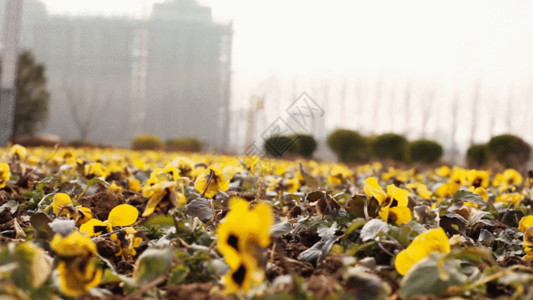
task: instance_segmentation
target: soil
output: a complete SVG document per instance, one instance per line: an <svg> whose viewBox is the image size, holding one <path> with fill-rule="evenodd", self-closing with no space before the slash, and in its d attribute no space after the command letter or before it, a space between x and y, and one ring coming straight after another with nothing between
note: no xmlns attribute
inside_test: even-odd
<svg viewBox="0 0 533 300"><path fill-rule="evenodd" d="M234 299L234 298L227 296L222 295L222 287L217 287L211 283L190 283L188 284L182 284L173 286L169 286L165 287L166 293L164 299L177 299L200 300L225 300Z"/></svg>
<svg viewBox="0 0 533 300"><path fill-rule="evenodd" d="M123 196L115 192L106 190L106 191L99 192L93 195L84 197L79 201L82 206L90 208L97 218L101 220L107 220L110 211L116 206L125 203Z"/></svg>

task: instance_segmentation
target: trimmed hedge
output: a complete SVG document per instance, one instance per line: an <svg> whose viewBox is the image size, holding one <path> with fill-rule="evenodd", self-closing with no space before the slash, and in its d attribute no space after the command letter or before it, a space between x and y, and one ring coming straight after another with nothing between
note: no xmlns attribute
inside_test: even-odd
<svg viewBox="0 0 533 300"><path fill-rule="evenodd" d="M492 137L488 144L488 148L489 160L496 161L508 168L518 168L524 165L529 160L531 152L531 148L529 144L519 137L509 134L505 134Z"/></svg>
<svg viewBox="0 0 533 300"><path fill-rule="evenodd" d="M184 151L197 152L201 151L203 144L201 141L195 138L189 138L180 138L170 139L166 141L166 145L168 150L175 151Z"/></svg>
<svg viewBox="0 0 533 300"><path fill-rule="evenodd" d="M489 157L488 149L488 145L486 144L474 144L469 147L466 154L467 158L467 165L471 168L478 168L487 164L488 162L488 155Z"/></svg>
<svg viewBox="0 0 533 300"><path fill-rule="evenodd" d="M387 133L374 137L371 141L371 147L372 153L376 158L384 160L406 161L408 157L407 153L408 149L408 143L407 139L403 136L398 134L391 133Z"/></svg>
<svg viewBox="0 0 533 300"><path fill-rule="evenodd" d="M132 142L132 148L138 150L152 150L161 149L164 145L163 141L157 136L155 135L146 134L142 134L135 137Z"/></svg>
<svg viewBox="0 0 533 300"><path fill-rule="evenodd" d="M330 149L336 154L339 161L344 162L360 162L369 159L369 147L367 138L355 131L343 129L338 129L333 132L329 135L327 139L327 143Z"/></svg>
<svg viewBox="0 0 533 300"><path fill-rule="evenodd" d="M289 137L294 140L294 147L289 148L289 152L302 156L306 158L311 158L313 155L317 148L317 143L313 136L311 135L296 134Z"/></svg>
<svg viewBox="0 0 533 300"><path fill-rule="evenodd" d="M266 139L264 146L265 151L272 157L282 157L284 153L289 152L294 152L295 146L295 142L292 137L278 135L274 135Z"/></svg>
<svg viewBox="0 0 533 300"><path fill-rule="evenodd" d="M409 143L408 148L410 160L412 162L418 162L430 164L435 163L439 161L443 154L443 148L438 142L430 140L424 139L420 139Z"/></svg>

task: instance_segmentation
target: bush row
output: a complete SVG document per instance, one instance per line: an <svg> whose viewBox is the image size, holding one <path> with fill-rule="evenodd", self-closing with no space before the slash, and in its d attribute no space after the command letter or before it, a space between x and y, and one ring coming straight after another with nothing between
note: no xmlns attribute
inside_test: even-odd
<svg viewBox="0 0 533 300"><path fill-rule="evenodd" d="M492 163L498 163L507 168L520 168L529 160L531 153L531 148L529 144L519 137L508 134L505 134L492 137L488 143L484 144L471 145L467 151L467 162L469 166L477 168Z"/></svg>
<svg viewBox="0 0 533 300"><path fill-rule="evenodd" d="M144 134L135 137L132 142L132 148L138 150L159 150L163 149L171 151L186 151L197 152L201 151L203 143L199 140L195 138L180 138L170 139L165 142L155 135Z"/></svg>
<svg viewBox="0 0 533 300"><path fill-rule="evenodd" d="M270 156L275 157L280 157L286 154L291 154L301 156L307 158L311 158L313 154L317 148L317 143L313 136L309 135L299 134L288 136L278 135L272 136L267 139L264 144L264 149Z"/></svg>
<svg viewBox="0 0 533 300"><path fill-rule="evenodd" d="M437 162L441 157L443 153L443 149L440 144L432 140L422 139L410 142L403 136L398 134L388 133L372 137L366 137L355 131L344 129L337 129L328 136L327 143L331 150L336 154L339 161L346 162L361 162L373 158L381 160L390 160L400 162L410 162L433 163Z"/></svg>

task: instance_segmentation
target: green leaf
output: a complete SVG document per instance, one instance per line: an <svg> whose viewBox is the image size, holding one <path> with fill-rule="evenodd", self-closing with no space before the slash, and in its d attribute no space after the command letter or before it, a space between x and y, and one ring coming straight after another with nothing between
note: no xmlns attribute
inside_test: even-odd
<svg viewBox="0 0 533 300"><path fill-rule="evenodd" d="M51 271L52 261L43 250L32 243L23 243L12 248L10 247L3 247L0 251L0 266L15 264L16 268L9 271L11 274L6 278L9 278L14 282L16 286L26 290L39 287L46 282Z"/></svg>
<svg viewBox="0 0 533 300"><path fill-rule="evenodd" d="M460 272L460 264L459 260L453 259L444 260L442 254L438 253L431 253L430 255L413 266L401 281L399 293L401 298L405 299L409 299L416 296L431 295L438 297L443 296L448 288L464 284L468 277Z"/></svg>
<svg viewBox="0 0 533 300"><path fill-rule="evenodd" d="M31 216L30 220L30 224L34 227L37 232L37 237L41 237L44 239L48 239L52 234L53 233L51 228L48 224L52 221L51 220L44 212L38 212Z"/></svg>
<svg viewBox="0 0 533 300"><path fill-rule="evenodd" d="M367 200L366 196L363 194L356 194L348 201L347 206L347 211L355 218L363 218L365 217L364 210L365 203Z"/></svg>
<svg viewBox="0 0 533 300"><path fill-rule="evenodd" d="M484 205L484 206L488 204L482 199L482 197L472 192L468 191L459 191L454 194L453 199L455 201L460 200L464 202L468 202L476 204Z"/></svg>
<svg viewBox="0 0 533 300"><path fill-rule="evenodd" d="M4 211L5 209L9 209L11 214L15 214L19 206L19 204L17 201L13 200L9 200L1 206L0 207L0 212Z"/></svg>
<svg viewBox="0 0 533 300"><path fill-rule="evenodd" d="M199 218L202 222L206 222L212 219L214 215L214 212L211 206L210 201L205 198L198 198L193 200L185 206L185 213L190 216Z"/></svg>
<svg viewBox="0 0 533 300"><path fill-rule="evenodd" d="M161 249L150 248L144 251L138 259L135 267L134 276L133 274L134 281L137 286L141 286L149 283L166 273L170 267L173 257L173 252L172 248L169 247Z"/></svg>
<svg viewBox="0 0 533 300"><path fill-rule="evenodd" d="M365 242L374 239L378 234L382 233L386 233L388 232L390 228L388 224L383 221L379 219L372 219L365 224L362 229L361 232L360 236L362 241Z"/></svg>
<svg viewBox="0 0 533 300"><path fill-rule="evenodd" d="M170 285L177 285L185 282L186 279L190 271L189 267L185 265L180 264L171 270L171 271L167 284Z"/></svg>
<svg viewBox="0 0 533 300"><path fill-rule="evenodd" d="M313 177L304 171L304 170L300 161L299 164L299 168L301 176L303 177L307 186L314 190L316 190L318 187L318 181Z"/></svg>

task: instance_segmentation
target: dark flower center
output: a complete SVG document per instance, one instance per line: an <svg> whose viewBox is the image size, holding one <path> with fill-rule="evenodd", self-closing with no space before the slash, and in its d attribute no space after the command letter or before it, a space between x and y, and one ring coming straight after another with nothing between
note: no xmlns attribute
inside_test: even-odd
<svg viewBox="0 0 533 300"><path fill-rule="evenodd" d="M238 237L232 234L230 234L227 240L227 243L237 251L239 251L238 248Z"/></svg>
<svg viewBox="0 0 533 300"><path fill-rule="evenodd" d="M236 282L238 286L242 286L243 283L245 278L246 272L246 267L243 267L245 266L241 264L239 268L231 275L232 279Z"/></svg>

